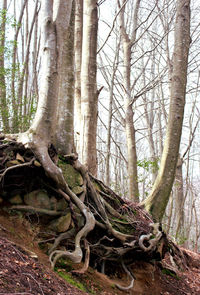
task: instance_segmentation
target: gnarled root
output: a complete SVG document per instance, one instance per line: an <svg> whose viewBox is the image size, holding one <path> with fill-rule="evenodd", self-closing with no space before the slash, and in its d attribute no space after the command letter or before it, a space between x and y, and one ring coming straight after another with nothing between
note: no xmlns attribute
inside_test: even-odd
<svg viewBox="0 0 200 295"><path fill-rule="evenodd" d="M86 272L89 266L90 254L90 249L88 241L85 238L84 243L85 251L86 251L85 255L85 259L83 267L81 269L72 271L72 273L83 274Z"/></svg>
<svg viewBox="0 0 200 295"><path fill-rule="evenodd" d="M76 204L81 211L85 218L86 222L84 226L77 234L75 238L75 249L73 252L69 251L53 251L50 256L49 258L51 263L52 268L54 268L57 261L60 257L64 256L69 258L75 263L80 263L83 255L80 243L82 237L86 237L89 232L94 228L95 224L95 219L93 215L89 210L84 204L67 186L67 191L70 195L70 196ZM68 195L67 195L63 192L62 191L63 196L68 200Z"/></svg>
<svg viewBox="0 0 200 295"><path fill-rule="evenodd" d="M55 240L53 246L49 249L48 254L51 254L56 248L58 246L62 240L66 240L72 238L75 234L75 228L73 228L68 231L60 234Z"/></svg>
<svg viewBox="0 0 200 295"><path fill-rule="evenodd" d="M156 250L155 249L158 243L162 236L162 233L159 228L159 224L157 223L153 224L152 222L151 226L153 229L153 234L151 233L147 235L141 235L139 239L139 246L144 252ZM149 245L147 246L144 245L144 241L147 241ZM155 236L152 240L151 237L154 235Z"/></svg>
<svg viewBox="0 0 200 295"><path fill-rule="evenodd" d="M40 137L34 135L28 132L18 135L17 139L32 150L37 158L40 162L44 169L47 175L53 180L54 180L55 184L58 188L59 193L69 202L69 200L71 201L78 207L85 219L85 224L83 228L76 234L75 241L75 251L53 251L50 256L50 261L53 268L55 267L56 262L60 257L65 256L69 258L76 263L80 263L82 259L83 254L81 249L80 242L83 237L86 237L89 232L94 228L95 224L95 219L91 211L87 207L72 191L69 187L65 180L61 170L52 160L49 155L48 151L48 147L46 142L42 141Z"/></svg>
<svg viewBox="0 0 200 295"><path fill-rule="evenodd" d="M123 261L122 262L122 266L124 270L130 278L131 280L130 284L126 287L122 286L118 284L116 284L116 287L119 289L123 291L127 291L129 290L133 287L135 278L134 277L131 273L127 268Z"/></svg>

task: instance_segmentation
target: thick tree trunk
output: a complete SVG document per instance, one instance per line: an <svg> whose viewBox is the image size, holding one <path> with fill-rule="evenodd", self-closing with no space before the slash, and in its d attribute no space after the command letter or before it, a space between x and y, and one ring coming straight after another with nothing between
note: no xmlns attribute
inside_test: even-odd
<svg viewBox="0 0 200 295"><path fill-rule="evenodd" d="M74 7L72 10L70 24L64 35L63 44L64 42L62 57L62 64L60 65L59 76L59 83L58 104L57 123L56 142L55 146L60 154L69 154L74 152Z"/></svg>
<svg viewBox="0 0 200 295"><path fill-rule="evenodd" d="M175 38L173 62L173 67L171 87L171 94L169 116L165 142L159 172L150 195L143 203L148 212L152 214L154 220L161 221L167 205L174 180L179 151L180 142L182 130L182 125L184 112L186 88L188 60L188 55L190 44L190 0L177 0L177 12L175 28Z"/></svg>
<svg viewBox="0 0 200 295"><path fill-rule="evenodd" d="M82 99L81 104L81 134L80 138L81 148L81 162L87 166L89 171L94 175L98 174L97 173L97 158L96 143L97 121L97 103L98 99L96 81L96 72L97 68L96 63L97 41L98 18L97 15L97 4L96 0L84 0L83 21L83 25L84 29L83 33L82 56L85 59L82 59L81 74L81 95Z"/></svg>
<svg viewBox="0 0 200 295"><path fill-rule="evenodd" d="M74 99L74 104L76 120L75 131L76 148L78 153L80 153L80 141L81 119L81 74L82 52L82 45L83 23L83 0L76 0L75 3L75 18L74 39L74 60L75 70Z"/></svg>

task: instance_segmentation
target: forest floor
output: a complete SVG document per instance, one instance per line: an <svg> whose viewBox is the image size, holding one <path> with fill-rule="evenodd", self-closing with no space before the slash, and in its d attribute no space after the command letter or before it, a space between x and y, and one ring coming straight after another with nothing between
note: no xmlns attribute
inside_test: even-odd
<svg viewBox="0 0 200 295"><path fill-rule="evenodd" d="M38 247L37 234L37 227L33 226L25 218L14 216L9 216L6 212L2 211L0 213L0 294L9 295L13 294L18 295L68 295L72 294L77 295L86 294L119 295L123 294L150 295L172 294L176 295L193 294L200 294L200 255L189 251L188 254L193 257L193 264L188 271L181 272L179 271L176 275L163 273L157 265L143 262L143 261L135 263L131 269L135 277L134 287L127 292L118 290L115 286L116 281L125 287L128 283L126 276L119 273L114 276L109 277L104 275L89 267L88 271L84 274L73 274L73 270L81 267L80 265L66 264L64 269L64 263L57 268L57 273L51 270L48 256ZM59 276L65 277L65 280Z"/></svg>

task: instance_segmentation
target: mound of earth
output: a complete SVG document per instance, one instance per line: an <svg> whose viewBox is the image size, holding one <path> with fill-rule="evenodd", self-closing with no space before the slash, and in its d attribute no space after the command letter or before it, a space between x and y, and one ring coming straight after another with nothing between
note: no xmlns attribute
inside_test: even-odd
<svg viewBox="0 0 200 295"><path fill-rule="evenodd" d="M128 292L119 290L115 286L116 283L126 286L128 282L127 276L119 270L114 275L110 269L110 277L107 276L89 267L86 273L82 274L76 274L72 271L82 267L81 265L75 265L63 260L57 268L57 272L52 271L47 256L40 250L36 239L37 233L37 228L33 226L23 218L15 216L10 216L1 210L0 219L0 294L48 295L92 294L113 295L127 294L146 295L153 295L170 294L174 295L193 294L200 294L200 255L187 251L191 266L188 270L183 272L179 271L174 272L164 268L162 270L156 262L147 263L143 261L132 264L131 270L135 277L135 281L133 286ZM165 262L167 266L168 261L166 257ZM65 278L61 278L59 274ZM70 281L73 285L69 284Z"/></svg>

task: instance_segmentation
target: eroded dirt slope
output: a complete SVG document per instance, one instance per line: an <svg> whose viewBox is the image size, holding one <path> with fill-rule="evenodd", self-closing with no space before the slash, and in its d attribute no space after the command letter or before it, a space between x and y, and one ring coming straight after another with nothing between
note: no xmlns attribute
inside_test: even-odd
<svg viewBox="0 0 200 295"><path fill-rule="evenodd" d="M94 294L111 295L130 294L143 295L178 294L182 295L187 294L200 294L200 273L199 264L200 256L192 252L188 252L193 258L194 263L188 271L178 273L176 277L162 273L158 267L152 263L138 262L132 266L132 271L136 279L133 288L127 292L118 290L114 285L116 282L122 285L129 285L126 276L119 273L115 276L110 278L90 268L87 273L79 276L73 274L73 279L82 287L84 287L85 292L79 290L66 282L50 269L48 258L39 248L35 239L37 230L30 225L26 220L1 212L0 217L0 294L22 294L27 295L31 294L36 295L56 295L72 294L76 295L80 294ZM76 266L72 265L72 269L81 267L80 265ZM57 270L65 273L65 269Z"/></svg>

